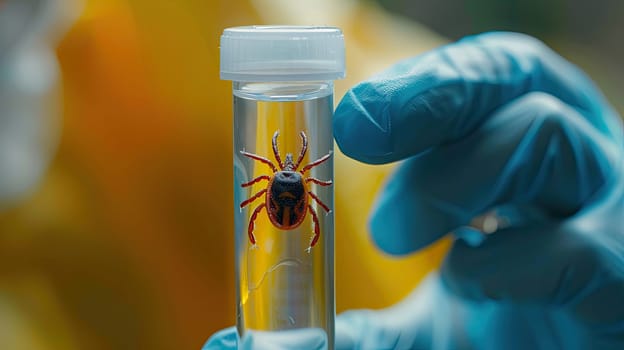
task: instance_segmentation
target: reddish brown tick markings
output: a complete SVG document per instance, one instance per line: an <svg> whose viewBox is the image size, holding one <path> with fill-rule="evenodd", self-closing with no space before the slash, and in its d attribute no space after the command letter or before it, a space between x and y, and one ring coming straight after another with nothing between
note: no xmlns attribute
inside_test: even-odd
<svg viewBox="0 0 624 350"><path fill-rule="evenodd" d="M306 154L307 148L307 138L304 132L300 132L302 147L296 162L293 161L292 154L287 153L283 162L280 156L277 141L279 131L275 131L272 140L272 149L279 169L267 158L241 150L242 155L265 164L269 166L273 172L272 176L268 175L261 175L241 185L241 187L247 187L264 180L268 181L268 186L252 196L240 204L241 209L264 195L266 201L256 207L251 216L248 228L248 236L253 248L257 248L256 241L254 234L254 223L262 209L266 208L270 222L276 227L283 230L289 230L297 228L304 220L308 211L311 215L314 225L314 231L309 247L305 250L309 253L319 240L320 232L318 216L309 199L310 197L324 210L329 213L330 209L319 197L309 190L308 186L310 182L322 186L332 186L332 180L325 181L310 177L304 177L306 172L328 160L331 156L331 152L315 161L304 166L301 170L297 171Z"/></svg>

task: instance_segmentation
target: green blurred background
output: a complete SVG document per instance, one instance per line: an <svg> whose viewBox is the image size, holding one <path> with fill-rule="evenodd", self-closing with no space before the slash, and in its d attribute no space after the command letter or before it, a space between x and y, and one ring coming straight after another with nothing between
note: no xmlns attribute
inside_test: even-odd
<svg viewBox="0 0 624 350"><path fill-rule="evenodd" d="M348 79L336 83L337 100L352 84L397 61L469 34L490 30L511 30L534 34L590 73L621 112L623 107L623 2L614 0L574 1L415 0L411 1L175 0L0 0L0 186L0 254L0 349L198 349L212 332L234 323L234 297L231 178L231 86L218 78L218 39L225 27L252 24L327 24L342 27L346 36ZM409 258L397 260L379 254L366 237L366 217L377 189L392 166L370 167L336 155L336 239L337 309L387 306L400 299L429 271L437 266L449 243L445 240Z"/></svg>
<svg viewBox="0 0 624 350"><path fill-rule="evenodd" d="M621 112L624 108L624 101L621 96L624 89L624 47L622 40L624 33L624 2L617 0L543 0L438 0L434 1L422 0L378 0L379 4L390 13L407 17L424 25L443 36L452 40L456 40L466 35L494 30L522 32L537 37L588 72L604 91L613 105Z"/></svg>

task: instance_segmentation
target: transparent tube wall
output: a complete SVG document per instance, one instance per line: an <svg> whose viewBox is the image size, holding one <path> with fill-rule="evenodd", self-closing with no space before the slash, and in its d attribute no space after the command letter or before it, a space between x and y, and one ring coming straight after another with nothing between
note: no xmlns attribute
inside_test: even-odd
<svg viewBox="0 0 624 350"><path fill-rule="evenodd" d="M306 194L307 202L313 209L306 208L302 224L292 229L280 229L270 220L267 210L270 204L265 193L243 208L240 204L268 187L271 182L265 178L245 188L241 185L266 174L274 180L275 174L269 165L241 153L248 152L266 158L281 171L272 146L272 137L278 132L277 144L280 157L284 163L289 153L296 163L303 148L302 131L307 139L307 150L297 171L328 154L330 158L302 174L304 180L311 177L323 181L333 181L333 139L332 134L333 86L331 81L307 82L233 83L234 103L234 117L233 134L235 243L236 255L237 327L242 345L250 338L269 340L273 337L294 336L298 344L315 344L316 348L333 349L335 308L334 293L334 185L322 185L306 180L307 189L331 210L327 211L310 194ZM248 230L254 211L263 204L267 205L259 211L255 219L253 232L257 247L252 245ZM318 219L319 240L308 252L315 229L314 210ZM290 207L290 221L296 221L299 216Z"/></svg>

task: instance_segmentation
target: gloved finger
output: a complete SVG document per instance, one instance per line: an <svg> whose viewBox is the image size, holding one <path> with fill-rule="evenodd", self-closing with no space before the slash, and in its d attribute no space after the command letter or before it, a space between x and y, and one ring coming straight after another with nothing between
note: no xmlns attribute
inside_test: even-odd
<svg viewBox="0 0 624 350"><path fill-rule="evenodd" d="M229 327L218 332L212 335L204 345L201 350L237 350L238 336L237 331L235 327Z"/></svg>
<svg viewBox="0 0 624 350"><path fill-rule="evenodd" d="M614 176L617 159L612 145L600 134L575 110L554 97L543 93L530 93L499 109L476 131L458 142L437 147L422 155L405 161L389 180L373 211L370 223L373 240L383 250L392 254L405 254L421 248L459 227L468 224L471 219L494 207L505 204L538 208L551 216L561 217L571 215L590 202L590 198Z"/></svg>
<svg viewBox="0 0 624 350"><path fill-rule="evenodd" d="M323 329L317 328L306 328L276 331L260 331L248 330L241 339L238 339L238 335L235 328L231 327L218 332L211 337L204 346L202 350L226 350L230 349L245 350L320 350L328 348L328 340L327 335Z"/></svg>
<svg viewBox="0 0 624 350"><path fill-rule="evenodd" d="M398 64L368 81L358 84L346 94L336 109L334 120L334 134L340 149L348 156L367 163L377 164L391 162L413 156L438 145L456 141L471 133L489 117L494 110L516 98L531 91L541 91L556 97L580 112L598 132L621 143L623 139L617 114L587 77L579 70L535 39L524 35L508 33L491 33L471 37Z"/></svg>
<svg viewBox="0 0 624 350"><path fill-rule="evenodd" d="M426 349L449 348L436 346L433 337L433 325L436 314L449 315L445 297L447 293L438 276L430 275L408 296L399 303L388 308L380 310L356 310L343 313L337 316L336 323L336 350L381 349ZM440 331L445 334L445 341L451 341L451 332Z"/></svg>
<svg viewBox="0 0 624 350"><path fill-rule="evenodd" d="M591 330L600 330L605 337L610 331L624 332L624 303L619 302L624 292L624 260L614 239L618 239L614 232L604 231L599 227L591 232L579 231L584 225L563 224L552 222L533 227L505 229L491 236L479 247L470 247L458 240L454 244L441 269L442 279L452 292L465 298L481 300L485 299L552 306L569 310L570 314L585 324Z"/></svg>

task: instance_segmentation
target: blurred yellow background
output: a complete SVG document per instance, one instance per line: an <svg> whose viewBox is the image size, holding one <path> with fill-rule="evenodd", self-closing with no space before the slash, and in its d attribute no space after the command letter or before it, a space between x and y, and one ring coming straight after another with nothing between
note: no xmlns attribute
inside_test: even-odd
<svg viewBox="0 0 624 350"><path fill-rule="evenodd" d="M42 181L23 199L0 213L0 349L199 349L212 332L235 323L232 212L231 83L219 80L219 36L225 27L253 24L322 24L342 27L346 38L348 79L336 83L336 103L348 87L394 62L440 45L444 39L414 22L388 14L371 1L198 0L87 0L80 2L57 1L59 7L72 6L76 11L70 27L55 47L60 66L63 107L60 144ZM336 155L336 244L337 310L388 306L408 293L426 272L438 264L448 242L441 242L407 259L391 259L376 252L366 235L366 218L376 192L392 166L370 167Z"/></svg>

